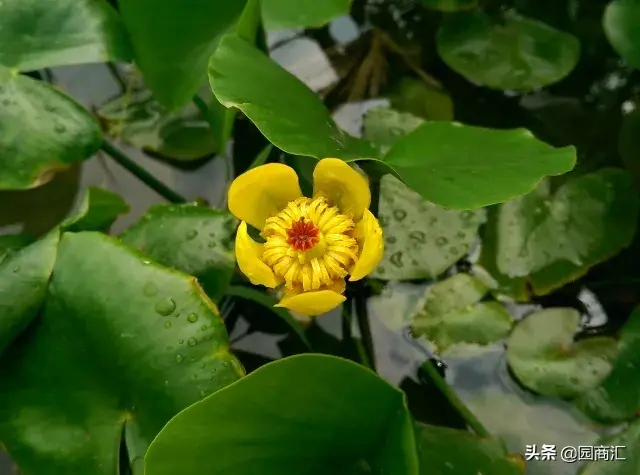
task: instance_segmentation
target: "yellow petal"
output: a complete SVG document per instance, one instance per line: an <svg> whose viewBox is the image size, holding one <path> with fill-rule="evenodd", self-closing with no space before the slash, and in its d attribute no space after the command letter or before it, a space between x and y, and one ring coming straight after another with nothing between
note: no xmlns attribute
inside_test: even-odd
<svg viewBox="0 0 640 475"><path fill-rule="evenodd" d="M384 251L384 243L382 230L378 221L370 211L366 209L363 219L357 224L356 235L361 251L358 260L350 272L350 281L356 281L363 278L373 271L383 257Z"/></svg>
<svg viewBox="0 0 640 475"><path fill-rule="evenodd" d="M283 307L298 313L309 316L317 316L330 311L337 307L346 300L345 296L331 290L324 290L320 291L305 292L291 296L285 296L275 307Z"/></svg>
<svg viewBox="0 0 640 475"><path fill-rule="evenodd" d="M333 158L326 158L319 161L314 170L314 196L321 195L328 199L331 204L338 207L342 213L350 216L356 221L361 219L365 210L369 208L371 200L370 190L367 180L359 173L342 160Z"/></svg>
<svg viewBox="0 0 640 475"><path fill-rule="evenodd" d="M282 164L273 163L260 166L243 173L232 182L228 192L228 207L232 214L244 221L261 230L264 226L266 219L276 214L284 209L288 203L302 196L297 175L292 168Z"/></svg>
<svg viewBox="0 0 640 475"><path fill-rule="evenodd" d="M242 221L237 232L235 244L235 252L237 261L240 269L249 279L252 284L257 285L262 285L269 288L275 288L280 284L280 280L276 276L270 267L265 264L260 258L264 245L256 242L249 236L246 222Z"/></svg>

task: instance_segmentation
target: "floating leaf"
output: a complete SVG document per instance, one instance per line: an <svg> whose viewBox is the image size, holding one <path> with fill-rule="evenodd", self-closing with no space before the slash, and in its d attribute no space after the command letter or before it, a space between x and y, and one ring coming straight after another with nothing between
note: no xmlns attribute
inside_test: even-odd
<svg viewBox="0 0 640 475"><path fill-rule="evenodd" d="M125 421L127 426L126 449L134 454L141 452L168 420L184 408L242 376L243 370L230 352L225 326L215 307L191 277L147 261L114 239L96 232L64 233L61 240L50 289L42 316L24 338L6 351L0 365L0 438L23 473L110 475L118 473L119 447Z"/></svg>
<svg viewBox="0 0 640 475"><path fill-rule="evenodd" d="M536 294L545 294L585 274L589 268L613 256L630 244L635 234L639 208L639 201L629 174L619 169L602 169L596 172L571 179L553 192L548 181L542 182L534 192L502 205L498 214L497 249L497 266L502 273L514 277L524 277L529 276Z"/></svg>
<svg viewBox="0 0 640 475"><path fill-rule="evenodd" d="M469 10L475 8L477 5L477 0L420 0L423 5L429 8L441 11L448 12L454 12L464 10Z"/></svg>
<svg viewBox="0 0 640 475"><path fill-rule="evenodd" d="M367 143L354 138L339 129L318 97L300 81L278 65L256 48L236 36L228 35L223 38L211 60L209 68L209 77L214 95L225 107L237 107L247 116L274 145L291 154L313 156L318 158L333 157L354 159L376 157L377 151ZM287 94L272 94L276 90L287 91ZM253 81L254 77L260 77L260 81Z"/></svg>
<svg viewBox="0 0 640 475"><path fill-rule="evenodd" d="M637 27L640 17L640 1L636 0L614 0L607 5L603 19L603 25L605 33L611 44L618 53L631 65L640 69L640 32Z"/></svg>
<svg viewBox="0 0 640 475"><path fill-rule="evenodd" d="M556 149L534 138L530 132L523 130L493 130L465 126L455 123L434 122L423 124L407 136L397 140L382 162L375 160L383 172L392 172L426 199L438 205L459 209L472 209L506 200L529 191L546 175L557 175L568 171L575 165L575 150L571 147ZM320 99L302 83L255 48L235 36L225 36L212 58L209 72L213 93L224 106L240 108L274 145L291 154L320 158L335 157L347 160L374 160L379 153L369 142L353 138L337 128ZM271 94L272 90L286 90L288 94ZM261 77L260 82L252 81L253 77Z"/></svg>
<svg viewBox="0 0 640 475"><path fill-rule="evenodd" d="M298 355L265 365L231 386L190 407L168 423L151 446L145 460L145 474L158 475L181 473L187 475L206 473L212 475L227 473L238 475L261 474L265 475L397 473L417 475L418 471L412 422L401 392L361 366L342 359L324 355Z"/></svg>
<svg viewBox="0 0 640 475"><path fill-rule="evenodd" d="M86 230L107 231L120 214L127 213L130 209L129 205L118 195L110 191L95 187L90 187L86 190L78 210L71 216L64 221L61 225L65 230L77 232Z"/></svg>
<svg viewBox="0 0 640 475"><path fill-rule="evenodd" d="M169 113L162 107L148 90L139 90L116 98L102 105L97 113L105 125L110 135L120 138L135 147L164 158L184 161L197 160L213 155L219 148L217 138L209 123L192 103L179 112Z"/></svg>
<svg viewBox="0 0 640 475"><path fill-rule="evenodd" d="M577 475L636 475L640 469L640 455L637 448L640 443L640 419L632 423L624 430L600 440L595 448L593 458L589 457L589 452L587 452L587 460L593 460L584 464L579 471ZM601 459L597 459L595 455L595 451L599 451Z"/></svg>
<svg viewBox="0 0 640 475"><path fill-rule="evenodd" d="M447 210L428 202L393 176L386 176L382 178L379 217L384 232L385 240L385 254L380 265L372 275L377 278L389 280L407 280L427 278L435 278L468 253L470 247L476 239L478 229L484 219L483 210L471 211Z"/></svg>
<svg viewBox="0 0 640 475"><path fill-rule="evenodd" d="M0 6L2 13L0 20L0 66L25 71L30 71L49 67L82 63L104 62L112 60L128 61L132 56L126 32L119 16L110 4L103 0L4 0Z"/></svg>
<svg viewBox="0 0 640 475"><path fill-rule="evenodd" d="M416 428L416 435L421 471L422 475L436 474L467 475L524 475L524 462L517 457L508 455L503 442L498 439L481 438L470 433L459 430L417 423Z"/></svg>
<svg viewBox="0 0 640 475"><path fill-rule="evenodd" d="M574 36L559 31L541 22L520 16L512 11L506 13L502 24L494 23L489 16L481 11L452 15L446 18L437 35L437 48L442 59L453 69L473 82L493 88L528 91L552 84L567 76L574 68L580 56L580 43Z"/></svg>
<svg viewBox="0 0 640 475"><path fill-rule="evenodd" d="M576 397L601 383L611 370L617 350L617 341L608 337L595 337L574 342L574 335L579 327L580 313L572 308L551 308L536 313L527 317L516 325L508 341L507 360L514 373L525 386L544 395L568 398Z"/></svg>
<svg viewBox="0 0 640 475"><path fill-rule="evenodd" d="M509 313L499 302L479 302L487 293L488 289L478 278L465 274L457 274L428 288L426 301L422 310L415 315L412 325L413 336L424 336L436 344L439 350L444 351L457 343L470 343L484 345L492 343L506 336L512 327L512 321Z"/></svg>
<svg viewBox="0 0 640 475"><path fill-rule="evenodd" d="M125 232L121 237L123 241L163 265L175 268L198 278L199 282L210 297L215 300L220 298L229 284L235 267L235 260L233 252L233 236L237 222L228 212L190 204L184 205L157 205L151 208L139 222Z"/></svg>
<svg viewBox="0 0 640 475"><path fill-rule="evenodd" d="M5 70L0 70L0 169L0 189L18 189L33 188L49 182L56 171L68 168L72 164L87 159L99 149L101 142L101 133L98 124L86 110L65 95L43 83L22 75L15 75Z"/></svg>
<svg viewBox="0 0 640 475"><path fill-rule="evenodd" d="M198 90L206 76L207 64L216 47L219 40L218 36L227 30L237 20L246 4L246 0L227 1L173 0L158 2L154 0L121 0L119 4L121 13L133 44L136 61L142 72L146 83L161 103L170 110L174 110L187 104ZM149 21L149 13L153 11L153 21Z"/></svg>
<svg viewBox="0 0 640 475"><path fill-rule="evenodd" d="M384 150L388 150L400 137L404 137L426 122L425 120L409 113L399 112L395 110L387 108L376 108L368 111L363 118L363 137L381 146Z"/></svg>
<svg viewBox="0 0 640 475"><path fill-rule="evenodd" d="M319 28L325 25L338 16L345 15L349 13L352 0L262 0L262 15L265 26L268 29L307 28Z"/></svg>
<svg viewBox="0 0 640 475"><path fill-rule="evenodd" d="M640 365L640 310L636 310L624 326L620 334L619 353L613 365L613 370L600 386L588 392L576 401L577 406L589 417L603 423L617 423L636 416L640 408L640 381L637 376Z"/></svg>
<svg viewBox="0 0 640 475"><path fill-rule="evenodd" d="M46 237L8 256L0 261L0 356L10 342L22 332L36 315L45 299L50 277L54 267L60 234L58 230L54 230Z"/></svg>
<svg viewBox="0 0 640 475"><path fill-rule="evenodd" d="M410 113L418 117L428 120L435 120L448 121L453 120L454 114L454 109L453 102L450 96L443 91L427 85L422 81L410 78L403 78L393 92L390 97L392 107L398 111Z"/></svg>

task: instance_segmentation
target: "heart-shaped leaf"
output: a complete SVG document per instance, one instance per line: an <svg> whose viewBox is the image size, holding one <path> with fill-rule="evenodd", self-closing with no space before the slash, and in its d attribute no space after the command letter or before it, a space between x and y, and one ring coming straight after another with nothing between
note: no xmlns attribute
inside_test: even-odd
<svg viewBox="0 0 640 475"><path fill-rule="evenodd" d="M66 169L72 164L87 159L99 149L101 142L101 132L98 124L86 110L65 95L45 84L22 75L16 75L0 69L0 172L0 189L22 189L36 187L50 181L56 170Z"/></svg>
<svg viewBox="0 0 640 475"><path fill-rule="evenodd" d="M130 209L129 205L118 195L110 191L95 187L88 187L85 193L78 209L75 213L64 221L61 225L64 230L77 232L86 230L107 231L120 214L127 213Z"/></svg>
<svg viewBox="0 0 640 475"><path fill-rule="evenodd" d="M465 126L455 123L434 122L423 124L407 136L398 140L384 157L382 162L376 160L382 171L393 173L426 199L438 205L459 209L472 209L503 201L530 191L546 175L556 175L569 171L575 164L575 152L573 148L556 149L534 138L530 132L523 130L493 130ZM319 158L334 157L350 160L375 159L380 153L369 142L352 137L339 129L318 97L301 82L252 46L235 36L225 36L212 57L209 72L213 92L222 105L241 109L271 142L288 153ZM286 90L288 94L272 94L272 90ZM252 77L261 77L261 82L252 81Z"/></svg>
<svg viewBox="0 0 640 475"><path fill-rule="evenodd" d="M0 66L25 71L30 71L55 66L115 60L128 61L131 57L130 45L123 25L119 16L107 1L101 0L4 0L0 5Z"/></svg>
<svg viewBox="0 0 640 475"><path fill-rule="evenodd" d="M122 139L133 146L163 158L183 161L198 160L214 154L219 150L218 140L207 119L191 104L178 112L168 112L162 107L148 90L139 90L118 97L102 105L97 113L111 136Z"/></svg>
<svg viewBox="0 0 640 475"><path fill-rule="evenodd" d="M444 351L457 343L468 343L486 345L497 341L505 337L512 327L512 321L509 313L499 302L479 302L487 294L488 288L478 279L467 274L457 274L447 279L430 286L427 290L427 297L423 309L415 315L411 326L414 336L424 336L435 344L439 351Z"/></svg>
<svg viewBox="0 0 640 475"><path fill-rule="evenodd" d="M574 335L579 327L580 313L572 308L551 308L536 313L527 317L516 325L508 341L507 360L514 373L525 386L544 395L568 398L575 397L600 384L612 369L612 362L617 352L617 341L608 337L595 337L574 342Z"/></svg>
<svg viewBox="0 0 640 475"><path fill-rule="evenodd" d="M603 423L616 423L636 416L640 408L640 381L637 376L640 365L640 310L636 310L624 326L620 334L619 353L613 365L613 370L600 386L588 392L576 401L577 406L589 417Z"/></svg>
<svg viewBox="0 0 640 475"><path fill-rule="evenodd" d="M5 349L27 326L36 315L42 304L46 295L50 277L54 267L60 234L59 230L55 230L42 239L9 255L0 261L0 356Z"/></svg>
<svg viewBox="0 0 640 475"><path fill-rule="evenodd" d="M347 14L350 8L352 0L262 0L262 15L265 26L268 29L305 28L319 28L327 24L336 17Z"/></svg>
<svg viewBox="0 0 640 475"><path fill-rule="evenodd" d="M511 11L505 14L502 24L494 23L488 15L480 11L452 15L446 18L437 35L437 48L442 59L453 69L473 82L493 88L530 91L556 82L568 75L574 68L580 56L580 43L574 36L559 31L541 22L520 16Z"/></svg>
<svg viewBox="0 0 640 475"><path fill-rule="evenodd" d="M233 252L233 236L237 222L230 213L192 204L183 205L156 205L145 214L139 222L125 232L121 237L123 241L163 265L177 269L196 277L209 296L215 300L220 298L229 284L235 267L235 260Z"/></svg>
<svg viewBox="0 0 640 475"><path fill-rule="evenodd" d="M8 348L0 363L0 438L23 473L110 475L120 473L118 467L120 440L126 422L126 443L131 454L139 454L171 417L199 399L238 379L244 372L230 351L226 331L214 305L201 290L194 278L180 272L169 270L146 260L114 239L96 232L64 233L61 240L49 293L41 317L19 343Z"/></svg>
<svg viewBox="0 0 640 475"><path fill-rule="evenodd" d="M613 256L631 243L635 234L639 208L639 201L633 187L633 180L629 174L619 169L602 169L596 172L571 179L553 192L550 182L543 182L534 192L502 205L499 211L497 229L497 266L502 273L514 277L529 277L536 294L544 294L585 274L589 268Z"/></svg>
<svg viewBox="0 0 640 475"><path fill-rule="evenodd" d="M172 0L160 2L153 0L122 0L118 3L133 44L136 62L142 71L146 83L161 103L170 110L174 110L187 104L198 90L205 79L208 61L218 42L218 36L227 30L237 20L246 4L246 0L204 2L200 0ZM153 21L149 21L150 12L153 12Z"/></svg>
<svg viewBox="0 0 640 475"><path fill-rule="evenodd" d="M464 431L442 427L416 423L416 437L420 462L420 474L425 475L437 474L466 475L524 475L524 462L516 456L509 456L503 442L498 439L481 438Z"/></svg>
<svg viewBox="0 0 640 475"><path fill-rule="evenodd" d="M632 423L624 430L600 440L597 446L586 448L585 460L590 460L582 466L577 475L636 475L640 469L640 454L636 448L640 443L640 419Z"/></svg>
<svg viewBox="0 0 640 475"><path fill-rule="evenodd" d="M640 32L637 27L640 17L640 1L636 0L614 0L607 5L603 19L603 24L604 30L611 44L624 59L631 65L640 69Z"/></svg>
<svg viewBox="0 0 640 475"><path fill-rule="evenodd" d="M153 442L145 459L145 474L158 475L181 473L185 475L232 473L236 475L262 474L267 475L395 473L417 475L418 467L412 422L401 392L361 366L343 359L324 355L298 355L265 365L229 387L188 408L170 422Z"/></svg>

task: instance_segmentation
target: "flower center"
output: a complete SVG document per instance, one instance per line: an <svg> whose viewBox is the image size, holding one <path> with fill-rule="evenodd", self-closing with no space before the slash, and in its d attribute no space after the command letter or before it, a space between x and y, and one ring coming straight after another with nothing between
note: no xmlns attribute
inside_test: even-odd
<svg viewBox="0 0 640 475"><path fill-rule="evenodd" d="M307 251L313 248L318 243L320 230L315 226L313 222L309 221L302 217L299 221L293 223L291 227L287 231L288 238L287 242L295 251Z"/></svg>
<svg viewBox="0 0 640 475"><path fill-rule="evenodd" d="M266 241L261 259L272 268L275 274L283 279L288 292L294 293L328 289L335 289L344 284L344 279L358 258L359 250L356 239L351 236L356 224L347 216L341 214L337 207L330 206L324 197L312 198L300 198L289 203L285 209L266 221L262 234Z"/></svg>

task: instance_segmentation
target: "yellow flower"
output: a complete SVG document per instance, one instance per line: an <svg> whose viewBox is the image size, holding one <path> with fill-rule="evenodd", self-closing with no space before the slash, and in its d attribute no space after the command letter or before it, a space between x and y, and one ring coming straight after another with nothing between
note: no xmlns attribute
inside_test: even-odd
<svg viewBox="0 0 640 475"><path fill-rule="evenodd" d="M312 199L302 196L296 172L284 164L267 164L248 171L235 179L228 192L228 208L241 222L237 232L235 250L239 267L253 284L274 288L284 285L284 296L277 305L308 316L316 316L329 311L344 302L345 278L350 275L349 281L361 280L374 269L382 257L384 249L382 231L377 220L369 210L371 196L367 180L342 160L327 158L319 161L314 171L314 191ZM258 243L249 236L247 223L260 230L265 243Z"/></svg>

